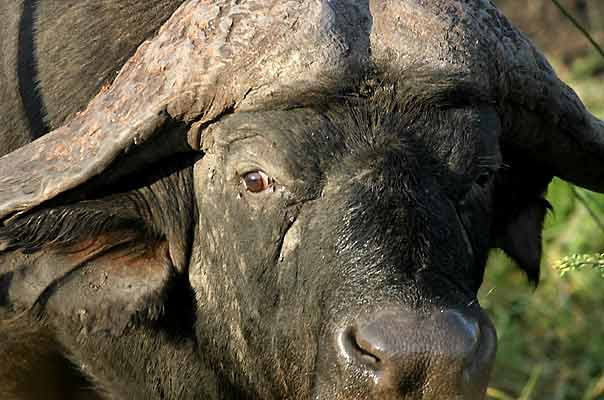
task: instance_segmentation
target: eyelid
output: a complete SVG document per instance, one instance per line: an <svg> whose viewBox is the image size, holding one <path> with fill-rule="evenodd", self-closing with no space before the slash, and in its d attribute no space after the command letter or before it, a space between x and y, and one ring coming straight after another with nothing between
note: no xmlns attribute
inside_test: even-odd
<svg viewBox="0 0 604 400"><path fill-rule="evenodd" d="M493 178L494 174L490 171L485 171L479 175L475 180L476 184L482 187L486 187L490 182Z"/></svg>
<svg viewBox="0 0 604 400"><path fill-rule="evenodd" d="M490 183L494 180L495 176L504 166L497 164L490 165L483 165L478 167L477 171L473 177L471 182L466 181L468 185L464 185L464 189L458 192L460 197L455 198L454 203L461 206L465 205L468 198L475 190L479 187L483 189ZM484 179L484 182L479 182Z"/></svg>

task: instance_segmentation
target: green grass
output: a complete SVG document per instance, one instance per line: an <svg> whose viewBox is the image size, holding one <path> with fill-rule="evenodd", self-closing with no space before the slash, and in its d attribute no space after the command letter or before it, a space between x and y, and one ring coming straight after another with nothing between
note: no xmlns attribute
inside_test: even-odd
<svg viewBox="0 0 604 400"><path fill-rule="evenodd" d="M490 314L499 334L499 349L489 395L491 399L503 400L514 399L548 399L581 400L604 399L604 282L601 271L586 269L568 272L563 278L559 269L554 268L563 256L573 253L601 253L604 248L604 234L583 206L573 195L571 186L557 179L551 186L548 198L556 210L548 216L544 232L544 258L541 283L535 292L527 283L522 273L501 253L493 253L487 271L487 276L479 297L483 306ZM594 194L593 205L604 211L604 196Z"/></svg>

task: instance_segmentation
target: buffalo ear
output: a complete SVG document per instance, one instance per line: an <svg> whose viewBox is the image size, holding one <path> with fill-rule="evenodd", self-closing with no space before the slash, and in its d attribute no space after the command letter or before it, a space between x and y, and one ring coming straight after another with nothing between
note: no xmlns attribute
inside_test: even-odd
<svg viewBox="0 0 604 400"><path fill-rule="evenodd" d="M170 252L171 245L166 238L150 236L136 227L140 222L127 220L100 222L96 228L94 222L86 213L95 214L97 210L90 210L62 213L60 209L45 211L44 217L28 219L24 225L9 232L0 230L0 238L7 233L15 239L16 248L9 243L9 250L2 255L5 262L0 264L0 313L4 310L10 315L16 311L31 311L35 315L46 316L50 323L61 329L65 328L85 333L106 332L117 337L130 327L143 324L162 325L167 327L178 326L182 335L190 326L190 317L187 313L190 293L185 278L177 269ZM49 234L40 233L41 243L34 235L37 222L52 233L58 232L58 237L74 234L64 242L47 241ZM92 237L77 238L78 234L88 225L96 231ZM56 232L50 226L54 212L62 217L56 222L61 225ZM80 231L76 224L80 224L85 227ZM24 233L18 237L19 229ZM103 218L94 214L94 218ZM130 223L132 227L124 226Z"/></svg>
<svg viewBox="0 0 604 400"><path fill-rule="evenodd" d="M12 219L0 228L0 319L3 309L9 312L30 310L48 316L48 322L69 321L76 323L77 332L101 331L119 335L130 326L144 324L162 325L166 330L176 326L175 334L188 334L191 327L190 306L192 299L186 272L196 216L193 189L191 164L196 158L181 155L129 176L109 188L95 188L102 193L98 198L73 200L88 191L76 193L71 197L58 197L47 208L40 208ZM118 193L104 193L111 189ZM60 204L58 200L65 200L66 204Z"/></svg>
<svg viewBox="0 0 604 400"><path fill-rule="evenodd" d="M530 200L526 205L508 218L505 223L498 239L498 245L507 255L511 257L526 274L530 282L536 286L539 280L542 249L542 230L545 217L548 210L552 208L544 198L536 198Z"/></svg>
<svg viewBox="0 0 604 400"><path fill-rule="evenodd" d="M0 264L0 309L15 310L33 310L34 314L49 315L51 322L58 315L79 321L82 326L77 328L87 330L100 329L120 335L136 315L146 316L161 308L164 291L172 275L167 242L154 238L149 238L136 226L141 224L136 220L113 216L114 210L95 209L94 205L88 209L80 205L50 209L16 221L0 230L0 239L8 244L7 251L2 255L5 262ZM92 234L84 231L87 227Z"/></svg>

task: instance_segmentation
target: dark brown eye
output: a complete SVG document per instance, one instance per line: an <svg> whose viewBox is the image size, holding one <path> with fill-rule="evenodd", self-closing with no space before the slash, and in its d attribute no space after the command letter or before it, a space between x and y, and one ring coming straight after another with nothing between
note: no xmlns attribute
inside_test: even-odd
<svg viewBox="0 0 604 400"><path fill-rule="evenodd" d="M254 193L258 193L263 191L269 188L270 184L270 179L264 172L260 171L252 171L243 175L242 179L248 191Z"/></svg>
<svg viewBox="0 0 604 400"><path fill-rule="evenodd" d="M482 173L481 173L476 180L476 184L484 188L485 187L490 183L494 175L493 171L486 171Z"/></svg>

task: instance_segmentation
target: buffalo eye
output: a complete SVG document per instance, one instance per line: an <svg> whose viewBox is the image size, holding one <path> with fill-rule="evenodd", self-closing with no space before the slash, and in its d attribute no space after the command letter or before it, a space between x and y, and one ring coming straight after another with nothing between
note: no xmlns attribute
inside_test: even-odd
<svg viewBox="0 0 604 400"><path fill-rule="evenodd" d="M262 171L252 171L242 175L242 180L245 186L247 191L254 193L258 193L264 191L270 187L271 181L267 174Z"/></svg>
<svg viewBox="0 0 604 400"><path fill-rule="evenodd" d="M484 188L490 183L494 175L494 171L486 170L488 171L484 171L476 178L475 183Z"/></svg>

